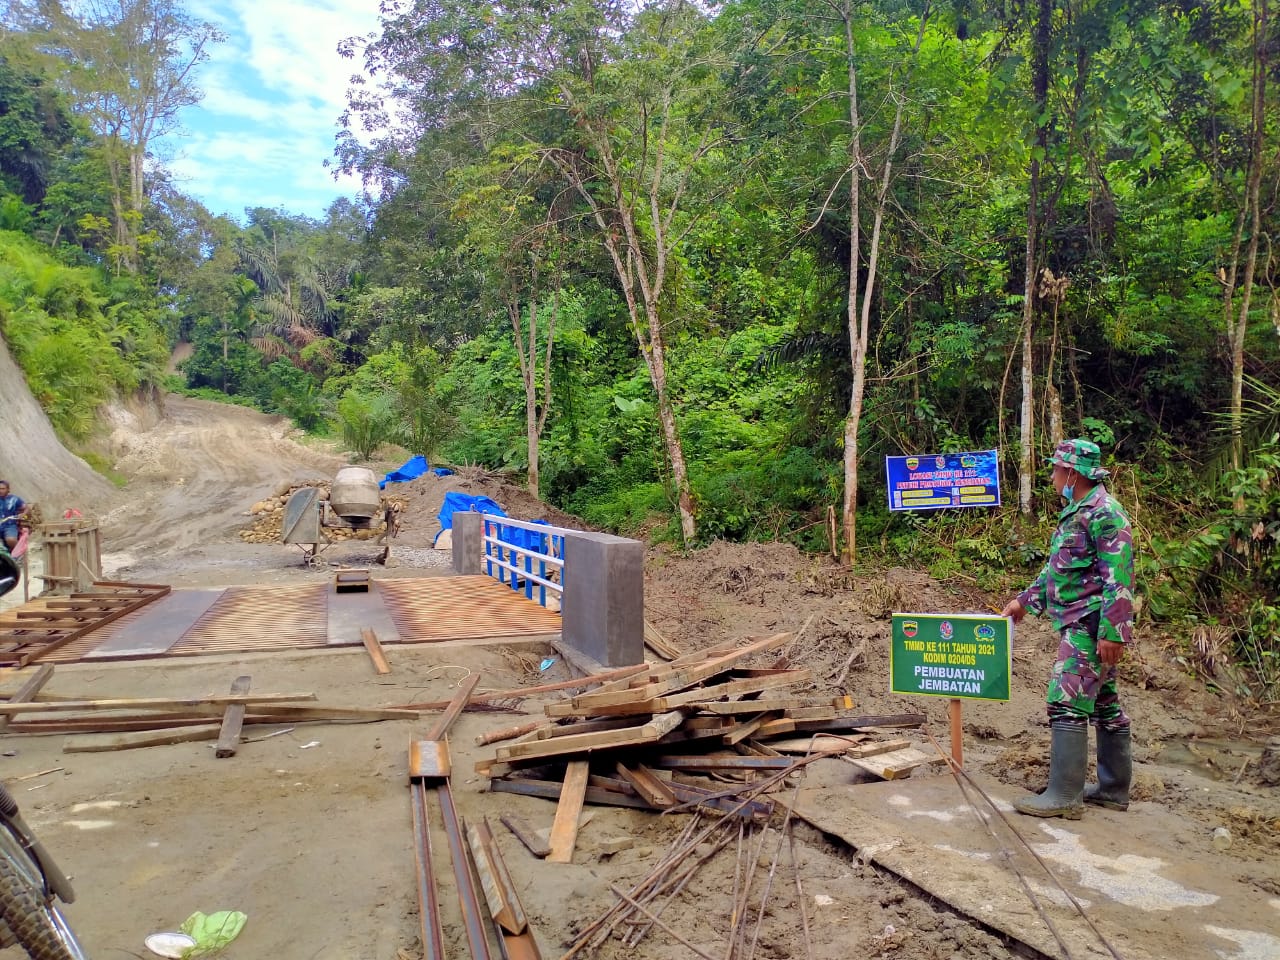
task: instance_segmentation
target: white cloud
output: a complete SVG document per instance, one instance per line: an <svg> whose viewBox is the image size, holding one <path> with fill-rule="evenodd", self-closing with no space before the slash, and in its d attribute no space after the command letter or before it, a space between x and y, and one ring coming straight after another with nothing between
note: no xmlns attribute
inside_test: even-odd
<svg viewBox="0 0 1280 960"><path fill-rule="evenodd" d="M227 41L213 47L196 80L205 95L201 104L183 112L184 132L168 137L161 150L181 187L215 212L239 216L247 206L280 206L294 212L317 217L334 197L354 194L359 186L351 177L336 181L323 163L332 157L339 116L345 107L349 78L361 65L337 54L338 43L350 37L366 35L379 29L377 4L369 0L195 0L188 6L193 16L215 23L227 34Z"/></svg>

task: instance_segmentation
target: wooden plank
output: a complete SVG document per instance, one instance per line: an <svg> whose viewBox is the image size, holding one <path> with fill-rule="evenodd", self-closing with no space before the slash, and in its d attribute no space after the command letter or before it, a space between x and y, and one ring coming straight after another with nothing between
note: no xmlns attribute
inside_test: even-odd
<svg viewBox="0 0 1280 960"><path fill-rule="evenodd" d="M637 692L653 689L653 686L612 695L613 703L603 703L604 695L597 701L584 706L579 704L580 697L567 703L549 705L543 710L547 715L556 717L575 716L593 716L663 712L682 706L702 708L709 702L728 696L741 696L811 679L811 672L805 668L785 671L772 671L760 676L728 680L713 686L696 686L684 691L647 699L636 699ZM834 715L834 708L820 707L828 714Z"/></svg>
<svg viewBox="0 0 1280 960"><path fill-rule="evenodd" d="M644 624L644 643L660 656L669 661L674 661L680 657L680 651L666 640L653 624L645 619Z"/></svg>
<svg viewBox="0 0 1280 960"><path fill-rule="evenodd" d="M503 814L498 818L508 829L528 850L535 857L541 859L546 857L550 852L550 847L521 820L513 815Z"/></svg>
<svg viewBox="0 0 1280 960"><path fill-rule="evenodd" d="M553 738L543 741L512 744L496 749L496 760L506 760L539 757L546 757L654 742L678 727L684 718L680 711L673 711L656 717L642 726L600 731Z"/></svg>
<svg viewBox="0 0 1280 960"><path fill-rule="evenodd" d="M67 741L62 748L64 753L110 752L148 746L165 745L216 739L219 734L220 724L217 720L205 725L136 733L128 733L102 737L85 737Z"/></svg>
<svg viewBox="0 0 1280 960"><path fill-rule="evenodd" d="M740 647L735 644L727 645L704 652L704 659L691 665L687 665L678 660L669 664L652 667L651 673L656 679L677 681L684 676L693 676L692 682L706 679L744 659L783 646L793 638L793 633L785 632L751 641Z"/></svg>
<svg viewBox="0 0 1280 960"><path fill-rule="evenodd" d="M682 755L668 754L651 758L650 763L654 768L691 771L743 770L764 770L775 771L785 769L794 765L796 761L786 757L762 757L720 754L714 755Z"/></svg>
<svg viewBox="0 0 1280 960"><path fill-rule="evenodd" d="M614 730L636 725L637 718L631 717L618 717L583 721L567 724L541 725L533 739L550 739L577 734L606 730ZM648 718L640 718L647 722Z"/></svg>
<svg viewBox="0 0 1280 960"><path fill-rule="evenodd" d="M54 669L53 664L44 664L30 677L23 684L13 696L9 698L9 703L18 703L31 702L41 690L52 676ZM11 719L8 715L0 716L0 731L4 730L8 725Z"/></svg>
<svg viewBox="0 0 1280 960"><path fill-rule="evenodd" d="M842 753L860 744L869 735L857 734L842 736L816 734L818 735L771 740L769 745L775 752L789 754L822 753ZM905 744L905 741L889 741Z"/></svg>
<svg viewBox="0 0 1280 960"><path fill-rule="evenodd" d="M562 795L564 784L559 782L538 780L521 777L509 779L496 778L490 782L489 790L493 792L509 793L558 800ZM596 787L587 786L584 802L595 805L616 806L652 811L652 807L638 795L621 793Z"/></svg>
<svg viewBox="0 0 1280 960"><path fill-rule="evenodd" d="M621 762L617 762L616 768L619 775L630 784L645 801L655 808L662 809L675 805L677 801L675 795L666 784L649 769L640 764L635 764L633 770Z"/></svg>
<svg viewBox="0 0 1280 960"><path fill-rule="evenodd" d="M471 675L462 682L449 705L438 719L425 739L432 740L439 740L443 738L452 724L467 705L471 695L480 680L480 675L476 673Z"/></svg>
<svg viewBox="0 0 1280 960"><path fill-rule="evenodd" d="M633 701L642 701L672 694L731 669L734 664L747 657L783 645L791 639L791 633L782 633L752 643L733 652L695 665L675 667L677 662L663 666L652 666L648 674L654 680L643 687L633 687L629 692ZM602 692L584 694L573 698L574 705L580 707L596 705L607 706L627 702L623 693Z"/></svg>
<svg viewBox="0 0 1280 960"><path fill-rule="evenodd" d="M206 705L287 703L297 701L313 701L318 698L314 692L302 693L213 696L200 698L130 698L28 703L0 703L0 714L64 711L73 711L169 709Z"/></svg>
<svg viewBox="0 0 1280 960"><path fill-rule="evenodd" d="M17 720L8 728L12 734L83 733L118 732L133 730L153 730L171 726L207 723L219 719L223 712L220 708L198 707L182 713L162 712L110 716L98 714L63 718ZM314 707L275 707L268 713L246 713L244 725L284 724L302 722L369 722L389 720L412 720L420 718L417 712L366 708Z"/></svg>
<svg viewBox="0 0 1280 960"><path fill-rule="evenodd" d="M890 727L917 727L926 722L925 714L898 714L896 715L879 715L843 716L828 720L816 720L784 718L776 721L770 721L763 725L757 733L756 738L761 740L792 732L831 732Z"/></svg>
<svg viewBox="0 0 1280 960"><path fill-rule="evenodd" d="M470 821L465 824L466 837L480 882L492 919L506 933L519 934L527 928L528 922L512 881L501 859L487 822L483 819L479 822Z"/></svg>
<svg viewBox="0 0 1280 960"><path fill-rule="evenodd" d="M566 770L563 787L549 839L550 852L546 861L557 863L571 863L578 830L578 820L586 796L589 771L589 761L582 760L570 762Z"/></svg>
<svg viewBox="0 0 1280 960"><path fill-rule="evenodd" d="M750 737L768 720L776 716L771 713L761 713L749 720L738 724L730 731L722 736L722 743L732 746Z"/></svg>
<svg viewBox="0 0 1280 960"><path fill-rule="evenodd" d="M242 703L234 703L226 706L215 751L215 758L229 758L236 754L247 707ZM248 693L251 685L251 676L242 674L233 681L230 688L230 695L244 695Z"/></svg>
<svg viewBox="0 0 1280 960"><path fill-rule="evenodd" d="M929 755L913 747L909 747L872 757L858 758L853 756L847 759L857 767L885 780L893 780L908 777L917 766L943 761L942 757L936 754Z"/></svg>
<svg viewBox="0 0 1280 960"><path fill-rule="evenodd" d="M374 631L368 628L363 628L360 632L363 643L378 675L385 675L391 673L391 668L387 662L381 645Z"/></svg>

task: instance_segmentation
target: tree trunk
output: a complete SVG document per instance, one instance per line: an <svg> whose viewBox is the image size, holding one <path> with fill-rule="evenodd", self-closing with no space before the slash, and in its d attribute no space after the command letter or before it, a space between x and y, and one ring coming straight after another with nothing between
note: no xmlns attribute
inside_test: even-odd
<svg viewBox="0 0 1280 960"><path fill-rule="evenodd" d="M850 224L848 302L847 318L850 340L853 379L849 410L844 426L843 560L847 566L856 562L856 514L858 490L858 436L866 389L866 365L871 309L875 289L882 225L892 178L892 168L902 126L904 98L896 98L895 118L886 152L877 194L873 228L868 247L868 277L862 292L860 316L858 309L858 268L860 257L860 223L861 131L851 7L844 7L844 17L848 78L849 115L851 127L850 150ZM921 14L913 55L918 53L923 41L930 9L927 5Z"/></svg>
<svg viewBox="0 0 1280 960"><path fill-rule="evenodd" d="M1244 350L1252 292L1255 280L1261 230L1260 187L1263 164L1266 116L1266 82L1270 59L1268 46L1269 16L1268 0L1253 0L1253 67L1248 168L1245 192L1235 238L1231 273L1227 276L1224 292L1224 316L1231 354L1231 392L1229 412L1232 437L1232 469L1239 470L1243 464L1243 394ZM1248 246L1243 258L1243 277L1240 286L1240 302L1237 308L1233 302L1235 290L1234 281L1243 228L1247 220L1249 229ZM1244 511L1243 499L1236 499L1236 511Z"/></svg>
<svg viewBox="0 0 1280 960"><path fill-rule="evenodd" d="M1024 293L1022 327L1022 399L1020 411L1019 506L1024 515L1031 514L1032 502L1034 435L1033 431L1034 385L1033 338L1036 276L1036 251L1038 246L1041 160L1047 150L1047 112L1049 65L1049 46L1053 6L1051 0L1039 0L1033 47L1033 88L1037 135L1030 162L1026 244L1024 256Z"/></svg>
<svg viewBox="0 0 1280 960"><path fill-rule="evenodd" d="M588 187L585 176L563 157L553 158L591 210L620 283L628 311L628 317L654 388L666 454L671 467L684 543L689 544L696 538L696 516L686 462L668 384L660 302L665 281L666 259L673 248L664 227L656 191L661 175L661 162L657 163L647 199L652 243L643 239L637 226L635 213L626 199L624 178L606 135L594 139L612 196L606 207Z"/></svg>
<svg viewBox="0 0 1280 960"><path fill-rule="evenodd" d="M851 130L849 150L849 192L850 230L848 254L847 323L853 379L848 412L843 431L844 455L844 484L842 508L843 562L848 566L856 562L856 517L858 482L858 435L865 391L865 338L859 324L860 212L861 124L851 6L843 7L847 63L847 88L849 119Z"/></svg>

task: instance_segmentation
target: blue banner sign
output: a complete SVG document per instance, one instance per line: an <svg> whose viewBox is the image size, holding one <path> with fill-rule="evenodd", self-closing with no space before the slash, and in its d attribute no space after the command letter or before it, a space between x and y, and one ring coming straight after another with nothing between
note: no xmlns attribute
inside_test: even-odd
<svg viewBox="0 0 1280 960"><path fill-rule="evenodd" d="M997 450L949 454L886 457L886 468L890 511L905 511L1000 506L1000 491Z"/></svg>

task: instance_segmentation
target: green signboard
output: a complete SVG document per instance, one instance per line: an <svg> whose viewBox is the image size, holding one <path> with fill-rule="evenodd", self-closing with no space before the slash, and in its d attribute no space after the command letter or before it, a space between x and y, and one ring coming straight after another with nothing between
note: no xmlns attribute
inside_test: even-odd
<svg viewBox="0 0 1280 960"><path fill-rule="evenodd" d="M963 614L934 614L894 613L892 617L891 688L892 693L1003 701L1010 700L1011 650L1011 623L1004 617Z"/></svg>

